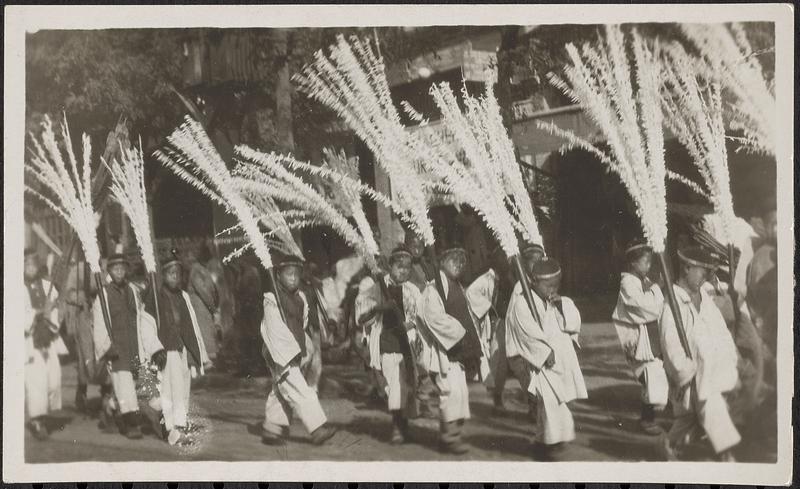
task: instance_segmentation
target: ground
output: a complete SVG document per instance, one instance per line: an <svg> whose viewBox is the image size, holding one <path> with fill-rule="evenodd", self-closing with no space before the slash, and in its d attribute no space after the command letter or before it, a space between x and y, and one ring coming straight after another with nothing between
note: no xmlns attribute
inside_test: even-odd
<svg viewBox="0 0 800 489"><path fill-rule="evenodd" d="M55 429L49 441L40 442L25 434L25 458L29 462L209 460L225 461L292 460L411 461L416 460L532 460L531 440L534 434L534 424L528 417L518 384L512 380L508 382L505 395L508 413L502 416L493 415L491 399L485 388L476 382L469 387L472 417L465 425L465 440L473 449L465 456L444 455L437 451L438 422L434 419L418 419L412 422L413 443L397 446L388 444L390 417L382 408L361 395L366 377L363 369L353 365L330 365L325 368L321 392L321 402L330 422L340 427L340 431L324 446L312 446L300 422L294 421L289 442L280 448L261 444L257 426L264 415L264 403L270 380L266 378L236 378L224 373L209 374L193 386L191 417L200 427L193 447L173 447L151 436L138 440L129 440L118 434L103 434L96 428L97 420L75 413L72 404L76 382L74 363L63 366L64 409L55 416ZM590 397L571 406L576 422L577 438L564 453L566 460L595 461L634 461L657 460L657 437L643 435L638 428L639 390L626 366L612 324L605 322L592 322L585 316L579 356ZM774 437L764 437L763 432L757 437L746 437L737 454L740 461L767 462L775 460ZM702 459L711 456L701 450L696 456ZM669 418L659 420L665 428L669 428ZM95 389L89 395L98 396Z"/></svg>

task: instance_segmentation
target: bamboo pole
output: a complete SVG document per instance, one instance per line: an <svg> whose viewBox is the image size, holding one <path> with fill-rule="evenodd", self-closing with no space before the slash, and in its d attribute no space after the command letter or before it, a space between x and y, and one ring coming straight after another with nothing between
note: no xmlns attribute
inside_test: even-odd
<svg viewBox="0 0 800 489"><path fill-rule="evenodd" d="M270 267L267 271L268 275L270 279L276 302L276 304L283 322L286 323L286 318L284 310L279 296L278 287L279 287L277 278L275 272L274 267Z"/></svg>
<svg viewBox="0 0 800 489"><path fill-rule="evenodd" d="M674 291L672 278L663 252L659 252L658 255L666 285L666 290L668 301L676 326L679 338L685 353L691 361L692 355L689 346L684 326Z"/></svg>
<svg viewBox="0 0 800 489"><path fill-rule="evenodd" d="M441 274L439 268L439 264L434 250L432 246L428 246L427 249L428 254L433 266L434 272L434 279L435 285L444 305L446 303L446 299L444 291L443 284L441 278Z"/></svg>
<svg viewBox="0 0 800 489"><path fill-rule="evenodd" d="M324 299L319 288L316 284L312 283L311 286L313 289L317 302L318 309L322 316L322 322L320 323L320 327L321 339L327 341L328 337L327 325L330 321L330 318L326 309L324 305Z"/></svg>
<svg viewBox="0 0 800 489"><path fill-rule="evenodd" d="M151 288L153 293L154 307L155 318L157 329L160 330L160 312L158 300L157 275L155 271L151 271L149 274Z"/></svg>
<svg viewBox="0 0 800 489"><path fill-rule="evenodd" d="M738 337L739 327L739 322L741 318L738 302L739 296L734 287L735 276L735 272L737 264L735 258L734 246L730 242L727 247L729 270L729 275L728 292L732 301L732 304L735 322L734 329Z"/></svg>
<svg viewBox="0 0 800 489"><path fill-rule="evenodd" d="M94 273L95 282L98 288L98 295L100 300L100 304L105 326L110 339L113 341L113 338L111 330L111 325L110 314L106 297L104 291L104 285L102 275L102 273Z"/></svg>
<svg viewBox="0 0 800 489"><path fill-rule="evenodd" d="M529 282L528 281L527 276L522 265L519 255L514 255L511 259L515 266L515 270L523 292L523 294L535 321L543 328L540 317L533 298Z"/></svg>

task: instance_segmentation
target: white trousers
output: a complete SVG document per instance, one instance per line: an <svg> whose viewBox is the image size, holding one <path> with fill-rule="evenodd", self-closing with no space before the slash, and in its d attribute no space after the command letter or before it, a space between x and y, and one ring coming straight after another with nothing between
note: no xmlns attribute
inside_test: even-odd
<svg viewBox="0 0 800 489"><path fill-rule="evenodd" d="M188 351L184 348L181 352L175 351L167 351L167 359L160 383L160 392L162 412L165 424L165 428L169 431L176 427L186 427L187 421L191 382L191 372L188 365Z"/></svg>
<svg viewBox="0 0 800 489"><path fill-rule="evenodd" d="M61 386L61 367L55 350L51 348L46 359L39 349L34 349L25 366L25 399L29 418L34 418L48 414L48 412L61 409L62 405Z"/></svg>
<svg viewBox="0 0 800 489"><path fill-rule="evenodd" d="M266 401L265 410L265 421L263 425L264 430L274 434L281 434L281 428L290 426L290 416L294 413L299 417L309 434L324 424L327 420L316 392L309 387L299 367L292 365L281 378L275 380Z"/></svg>
<svg viewBox="0 0 800 489"><path fill-rule="evenodd" d="M436 374L435 381L440 393L440 416L442 421L449 422L470 418L469 395L464 368L461 364L451 362L446 375Z"/></svg>
<svg viewBox="0 0 800 489"><path fill-rule="evenodd" d="M407 416L413 406L409 401L409 396L411 389L407 377L407 369L403 355L400 353L383 353L381 356L381 365L382 373L386 381L385 391L386 391L389 411L397 411L401 410L406 411Z"/></svg>
<svg viewBox="0 0 800 489"><path fill-rule="evenodd" d="M559 401L550 385L545 385L537 390L537 423L536 434L538 442L548 445L571 441L575 439L574 421L567 404Z"/></svg>
<svg viewBox="0 0 800 489"><path fill-rule="evenodd" d="M701 430L704 431L716 453L721 453L737 445L742 439L731 418L726 401L722 395L716 395L704 401L698 401L695 411L682 414L676 417L668 435L672 446L677 446L686 443L691 435Z"/></svg>
<svg viewBox="0 0 800 489"><path fill-rule="evenodd" d="M110 373L114 392L119 408L120 413L123 414L131 412L139 411L138 398L136 391L136 387L131 371L113 371Z"/></svg>

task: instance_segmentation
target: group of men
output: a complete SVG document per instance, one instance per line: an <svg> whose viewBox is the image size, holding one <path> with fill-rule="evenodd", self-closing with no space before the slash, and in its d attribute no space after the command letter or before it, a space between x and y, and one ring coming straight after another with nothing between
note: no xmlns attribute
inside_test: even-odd
<svg viewBox="0 0 800 489"><path fill-rule="evenodd" d="M384 271L362 277L351 308L357 345L391 416L388 440L396 444L413 441L409 420L417 417L426 394L438 397L441 451L464 455L470 448L463 438L464 426L470 416L469 381L483 381L491 391L496 411L504 410L503 393L508 375L515 377L524 391L535 428L535 454L542 460L558 460L566 443L575 439L575 426L569 403L588 396L578 357L581 316L573 301L560 295L561 267L540 245L521 243L520 261L524 282L497 250L487 270L465 286L466 249L455 241L438 248L435 265L424 257L419 239L410 234L382 260ZM739 387L737 346L708 286L719 261L699 246L679 250L680 265L674 284L672 308L661 287L650 276L653 250L638 240L626 249L627 269L622 273L619 298L612 318L626 357L642 387L641 427L645 433L662 435L664 456L672 460L690 438L706 437L721 460L730 460L740 437L729 410L730 394ZM127 262L122 254L109 256L105 282L93 305L93 360L105 374L101 429L118 430L131 439L141 438L145 426L172 444L191 443L190 396L192 379L203 373L209 359L193 302L181 286L182 263L174 252L161 265L160 283L139 287L130 282ZM319 351L317 307L324 307L303 278L307 265L302 257L276 254L263 301L263 314L260 326L263 359L273 378L266 400L261 440L267 444L284 444L293 415L297 416L315 444L324 444L337 430L328 422L317 393L318 372L309 376L309 367ZM59 356L67 351L58 334L55 290L41 275L34 253L25 250L27 364L25 371L26 402L30 431L38 438L47 438L46 413L61 408ZM666 435L660 428L655 415L669 403L675 420ZM750 306L756 321L774 320L758 294ZM768 270L760 271L754 293L761 294L771 283Z"/></svg>

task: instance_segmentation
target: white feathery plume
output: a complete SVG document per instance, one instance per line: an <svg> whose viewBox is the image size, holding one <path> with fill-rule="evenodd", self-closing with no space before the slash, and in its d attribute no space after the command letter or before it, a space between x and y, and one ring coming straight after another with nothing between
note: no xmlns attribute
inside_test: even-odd
<svg viewBox="0 0 800 489"><path fill-rule="evenodd" d="M664 51L664 85L662 91L662 103L666 124L688 151L703 180L708 193L700 195L706 196L721 219L723 236L722 243L731 244L735 219L730 183L723 117L722 99L719 85L715 80L708 80L699 72L697 60L689 55L680 44L675 43Z"/></svg>
<svg viewBox="0 0 800 489"><path fill-rule="evenodd" d="M103 161L108 169L111 176L111 192L115 200L119 203L130 220L136 240L139 246L146 270L152 273L156 272L156 259L154 249L144 183L144 160L140 140L140 145L138 149L134 147L120 149L120 160L116 160L110 165Z"/></svg>
<svg viewBox="0 0 800 489"><path fill-rule="evenodd" d="M42 201L73 228L80 242L91 271L95 273L101 273L99 244L97 238L95 214L92 205L91 176L91 143L88 135L82 134L82 162L78 162L75 156L65 114L60 129L60 141L58 141L49 116L45 115L42 125L40 140L31 135L32 146L28 148L31 156L24 168L27 173L53 196L53 198L26 184L25 191ZM66 153L66 162L62 153L62 146Z"/></svg>
<svg viewBox="0 0 800 489"><path fill-rule="evenodd" d="M155 156L166 166L179 176L225 208L238 219L256 255L267 270L273 267L268 245L261 232L256 218L251 207L240 192L224 162L200 124L187 116L184 123L168 137L169 146L156 152Z"/></svg>
<svg viewBox="0 0 800 489"><path fill-rule="evenodd" d="M709 78L718 76L723 89L728 91L735 97L730 124L732 129L742 131L744 135L744 147L752 151L775 155L777 132L777 109L774 89L766 79L756 53L754 53L741 24L735 23L729 26L722 24L681 24L681 28L686 37L694 43L712 74Z"/></svg>
<svg viewBox="0 0 800 489"><path fill-rule="evenodd" d="M238 186L245 191L259 193L277 201L283 202L301 210L308 216L309 225L327 224L348 243L366 262L371 269L377 271L378 267L375 258L380 251L361 207L360 196L351 186L349 196L355 196L355 200L348 200L353 213L356 226L352 225L341 211L335 207L315 188L291 171L304 165L290 156L273 153L262 153L246 146L237 146L235 150L239 163L234 171Z"/></svg>
<svg viewBox="0 0 800 489"><path fill-rule="evenodd" d="M539 127L567 140L567 147L578 147L593 153L611 171L618 175L631 196L646 239L656 252L664 251L667 232L664 147L660 93L660 70L655 55L635 31L631 35L634 58L634 73L637 89L633 89L631 73L625 49L625 39L619 25L606 25L605 30L606 36L595 45L584 44L580 50L570 43L566 47L572 63L565 68L565 79L555 76L550 77L552 83L583 108L586 114L597 124L608 144L608 151L551 123L537 123Z"/></svg>
<svg viewBox="0 0 800 489"><path fill-rule="evenodd" d="M331 46L329 58L320 50L315 55L315 60L303 68L302 73L294 77L300 89L337 113L344 121L368 147L389 176L399 206L408 216L409 227L429 246L434 245L434 235L428 212L428 197L423 179L418 174L426 153L425 148L419 144L419 139L410 134L402 124L399 114L391 97L382 56L375 54L369 41L363 42L353 35L349 42L339 34L336 45Z"/></svg>

